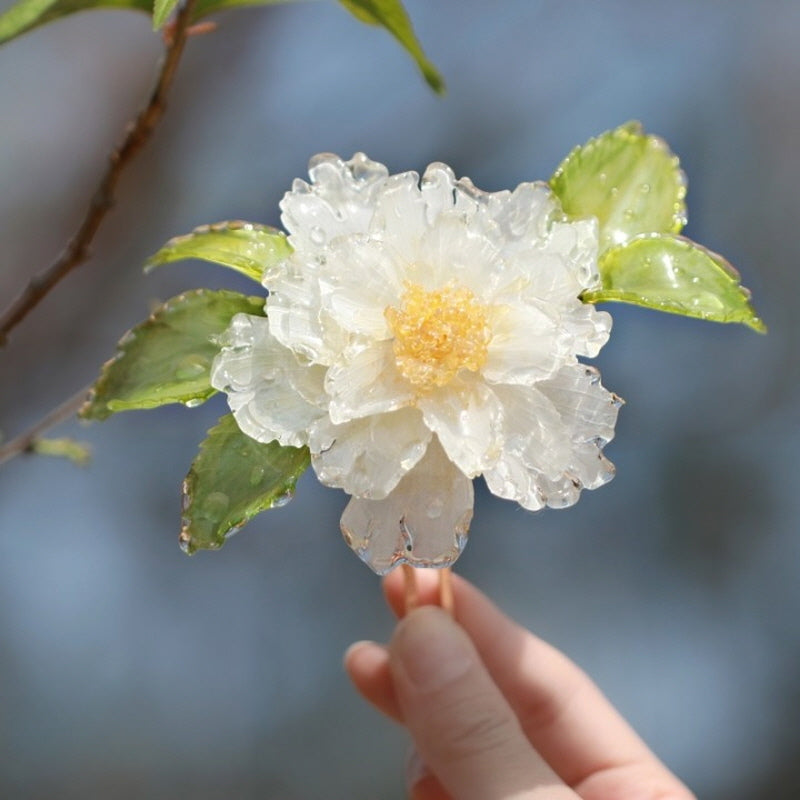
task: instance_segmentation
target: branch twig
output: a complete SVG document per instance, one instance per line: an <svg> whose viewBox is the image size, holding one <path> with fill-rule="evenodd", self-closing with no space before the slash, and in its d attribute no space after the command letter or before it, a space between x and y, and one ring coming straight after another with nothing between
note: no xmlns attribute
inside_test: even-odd
<svg viewBox="0 0 800 800"><path fill-rule="evenodd" d="M0 465L20 454L32 451L36 440L46 431L75 415L86 399L91 389L91 385L85 387L48 414L39 422L27 431L6 443L0 447Z"/></svg>
<svg viewBox="0 0 800 800"><path fill-rule="evenodd" d="M115 202L115 191L123 171L149 140L166 109L166 97L172 84L185 45L191 14L195 0L186 0L176 18L167 40L163 62L148 102L130 126L123 141L111 155L106 171L92 198L80 227L60 256L48 268L32 279L26 287L0 317L0 347L6 344L10 332L68 273L88 259L90 255L90 245L106 215Z"/></svg>

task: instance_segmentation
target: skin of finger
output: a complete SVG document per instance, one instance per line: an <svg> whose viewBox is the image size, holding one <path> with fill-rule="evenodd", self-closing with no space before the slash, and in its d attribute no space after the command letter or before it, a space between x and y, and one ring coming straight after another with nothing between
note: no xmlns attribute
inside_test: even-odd
<svg viewBox="0 0 800 800"><path fill-rule="evenodd" d="M453 797L444 789L435 776L429 775L414 784L410 789L410 796L411 800L453 800Z"/></svg>
<svg viewBox="0 0 800 800"><path fill-rule="evenodd" d="M473 641L489 672L516 713L531 744L569 785L576 786L599 771L631 765L649 765L660 781L674 784L677 791L687 791L651 752L584 673L561 653L509 619L482 593L458 575L453 575L456 618ZM420 570L417 576L420 604L436 603L437 583L435 573ZM383 581L388 603L396 613L403 614L402 580L391 574Z"/></svg>
<svg viewBox="0 0 800 800"><path fill-rule="evenodd" d="M350 646L344 655L344 666L354 684L363 697L379 710L401 724L402 719L395 692L393 680L390 670L388 653L385 647L370 641L359 641ZM412 800L453 800L435 777L426 769L421 775L409 776L411 782L408 788Z"/></svg>
<svg viewBox="0 0 800 800"><path fill-rule="evenodd" d="M399 723L403 722L395 691L389 664L389 657L386 648L374 642L358 642L350 646L344 656L344 666L352 682L361 695L380 711Z"/></svg>
<svg viewBox="0 0 800 800"><path fill-rule="evenodd" d="M460 800L492 800L511 797L557 800L577 797L558 778L530 745L513 711L487 671L468 636L446 613L437 608L423 607L410 612L398 625L388 647L390 667L401 712L421 757L445 789Z"/></svg>

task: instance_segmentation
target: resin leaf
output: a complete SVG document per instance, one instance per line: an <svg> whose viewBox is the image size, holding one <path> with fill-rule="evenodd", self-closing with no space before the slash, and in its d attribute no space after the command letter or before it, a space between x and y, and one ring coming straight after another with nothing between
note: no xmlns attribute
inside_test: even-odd
<svg viewBox="0 0 800 800"><path fill-rule="evenodd" d="M88 400L79 413L85 419L104 419L113 413L125 410L154 408L165 404L180 402L190 405L198 405L215 393L209 377L212 362L219 349L216 339L226 330L235 313L263 314L264 299L227 291L214 291L199 289L174 297L162 305L145 321L132 329L120 340L118 354L105 364Z"/></svg>
<svg viewBox="0 0 800 800"><path fill-rule="evenodd" d="M259 512L285 504L291 498L298 478L310 464L309 449L282 446L276 442L261 443L241 432L233 416L229 414L221 418L202 444L183 485L183 510L180 543L185 552L192 553L199 549L218 549L227 537L234 533Z"/></svg>
<svg viewBox="0 0 800 800"><path fill-rule="evenodd" d="M559 198L565 212L572 217L596 216L600 225L600 252L621 244L642 233L679 233L686 221L685 195L687 186L677 158L672 154L664 141L655 136L645 134L638 123L629 123L607 132L574 149L560 165L550 180L550 186Z"/></svg>
<svg viewBox="0 0 800 800"><path fill-rule="evenodd" d="M286 258L293 251L284 233L268 226L239 221L230 221L197 228L192 233L171 239L147 261L144 268L148 271L162 264L193 258L207 261L231 268L260 283L263 272Z"/></svg>
<svg viewBox="0 0 800 800"><path fill-rule="evenodd" d="M341 4L357 19L367 24L383 26L413 58L429 86L438 94L444 93L445 87L442 77L426 56L416 36L409 16L400 0L340 0Z"/></svg>
<svg viewBox="0 0 800 800"><path fill-rule="evenodd" d="M39 26L59 18L79 11L104 8L134 9L150 13L152 8L152 0L22 0L0 15L0 45Z"/></svg>
<svg viewBox="0 0 800 800"><path fill-rule="evenodd" d="M154 30L160 29L166 22L172 12L180 0L154 0L153 11L153 26Z"/></svg>
<svg viewBox="0 0 800 800"><path fill-rule="evenodd" d="M677 314L719 322L740 322L760 332L766 332L765 324L757 316L750 302L750 292L740 284L738 272L722 257L681 236L668 234L652 234L638 237L626 244L607 251L601 259L599 265L603 289L583 293L582 298L585 302L621 301Z"/></svg>

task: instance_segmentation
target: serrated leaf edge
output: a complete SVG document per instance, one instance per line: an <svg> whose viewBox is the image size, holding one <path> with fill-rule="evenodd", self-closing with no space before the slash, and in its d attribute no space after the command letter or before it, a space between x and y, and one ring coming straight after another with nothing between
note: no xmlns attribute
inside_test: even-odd
<svg viewBox="0 0 800 800"><path fill-rule="evenodd" d="M690 307L673 305L668 303L646 302L636 293L604 288L584 291L580 296L581 301L588 303L611 302L621 302L658 311L724 324L734 323L743 324L760 333L767 333L767 326L757 314L751 302L752 292L741 284L741 274L726 258L712 250L686 237L676 233L648 233L637 235L627 242L607 250L599 257L598 266L602 281L603 269L603 262L611 259L619 252L634 245L639 241L651 239L668 239L679 243L689 248L701 251L732 280L737 284L736 288L743 297L751 313L751 318L721 320L715 319L705 314L694 311Z"/></svg>
<svg viewBox="0 0 800 800"><path fill-rule="evenodd" d="M186 516L192 502L192 487L191 483L195 475L195 464L205 449L212 433L227 419L234 415L225 413L206 433L206 438L198 445L198 450L187 474L182 483L181 490L181 527L178 538L181 549L188 555L192 555L199 550L215 550L220 549L226 540L235 534L254 517L275 506L274 501L268 505L259 505L249 514L245 512L242 518L233 522L229 528L221 533L221 539L206 547L193 547L189 530L189 523ZM310 454L308 447L298 448L306 451L306 465L295 475L289 478L275 496L292 497L298 480L310 465Z"/></svg>
<svg viewBox="0 0 800 800"><path fill-rule="evenodd" d="M685 172L680 166L680 159L671 149L668 143L661 136L646 133L641 122L637 120L629 120L621 125L592 137L584 143L574 146L560 163L547 183L556 197L560 198L556 185L569 165L571 161L583 153L588 152L600 145L605 138L610 137L614 139L631 138L643 139L648 147L653 147L666 152L670 158L670 162L677 179L677 195L673 202L672 225L667 232L678 234L688 222L688 210L685 200L688 190L688 179Z"/></svg>

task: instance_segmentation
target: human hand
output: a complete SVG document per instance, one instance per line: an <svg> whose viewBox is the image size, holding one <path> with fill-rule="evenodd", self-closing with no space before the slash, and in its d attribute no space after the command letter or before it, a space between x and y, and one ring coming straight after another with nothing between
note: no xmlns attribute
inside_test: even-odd
<svg viewBox="0 0 800 800"><path fill-rule="evenodd" d="M345 656L345 667L360 693L383 713L407 727L417 748L408 782L412 800L620 800L695 800L685 786L658 760L576 664L501 613L490 600L464 579L453 575L456 621L436 606L437 576L432 569L417 571L421 606L400 620L387 648L372 642L354 643ZM404 589L401 571L395 570L383 581L387 600L399 618L404 615Z"/></svg>

